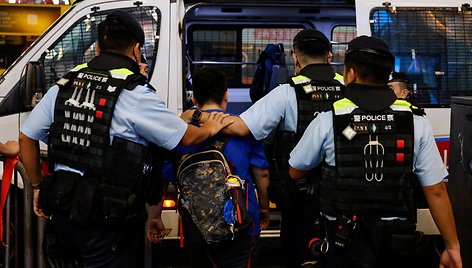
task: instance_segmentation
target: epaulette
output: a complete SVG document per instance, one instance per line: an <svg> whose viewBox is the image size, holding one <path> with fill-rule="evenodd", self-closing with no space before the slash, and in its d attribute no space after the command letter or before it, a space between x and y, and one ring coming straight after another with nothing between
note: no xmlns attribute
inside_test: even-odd
<svg viewBox="0 0 472 268"><path fill-rule="evenodd" d="M149 84L148 83L146 77L140 74L132 74L127 77L126 80L123 85L124 88L131 91L132 90L137 86L140 85L148 85L146 86L154 91L157 91Z"/></svg>
<svg viewBox="0 0 472 268"><path fill-rule="evenodd" d="M424 109L423 108L419 108L415 106L411 105L410 108L413 114L421 116L425 116L426 114Z"/></svg>
<svg viewBox="0 0 472 268"><path fill-rule="evenodd" d="M56 80L55 84L58 85L60 89L64 88L68 88L68 84L72 83L72 80L74 79L71 79L73 74L73 72L69 72L60 78Z"/></svg>

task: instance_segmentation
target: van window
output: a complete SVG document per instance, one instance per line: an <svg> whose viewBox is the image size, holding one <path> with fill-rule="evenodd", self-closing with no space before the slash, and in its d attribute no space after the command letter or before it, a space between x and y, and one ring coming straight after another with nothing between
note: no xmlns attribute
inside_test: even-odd
<svg viewBox="0 0 472 268"><path fill-rule="evenodd" d="M348 25L350 26L336 26L333 28L331 36L332 42L331 49L333 56L331 64L332 64L336 72L340 74L343 74L344 59L345 53L347 49L348 43L357 36L356 26Z"/></svg>
<svg viewBox="0 0 472 268"><path fill-rule="evenodd" d="M102 12L98 12L86 16L81 19L74 25L52 46L45 52L41 59L45 69L47 89L53 85L55 81L77 65L90 61L96 54L96 42L98 38L97 30L98 24L106 18L107 13ZM146 56L150 71L148 72L151 76L154 65L154 60L156 57L159 37L160 15L159 10L154 7L141 7L135 8L124 9L134 15L142 25L145 33L145 42L142 51Z"/></svg>
<svg viewBox="0 0 472 268"><path fill-rule="evenodd" d="M394 70L407 73L412 81L409 88L416 91L420 104L427 107L450 106L450 96L461 95L472 95L470 87L472 83L472 58L470 45L472 40L472 10L465 8L406 8L396 7L395 9L389 8L376 8L371 11L370 16L372 35L377 36L385 40L390 44L392 51L396 57Z"/></svg>
<svg viewBox="0 0 472 268"><path fill-rule="evenodd" d="M303 27L270 28L250 27L238 25L219 25L216 27L205 25L193 25L188 32L188 53L192 73L195 68L206 66L216 66L225 72L228 78L228 86L234 88L248 88L252 82L253 76L256 70L256 63L259 55L269 43L283 43L285 50L285 59L290 73L294 73L293 66L293 60L290 54L293 38Z"/></svg>

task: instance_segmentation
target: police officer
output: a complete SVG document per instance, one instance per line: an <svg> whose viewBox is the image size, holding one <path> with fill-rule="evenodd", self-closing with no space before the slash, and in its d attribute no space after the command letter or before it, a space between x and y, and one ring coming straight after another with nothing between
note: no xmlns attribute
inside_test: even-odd
<svg viewBox="0 0 472 268"><path fill-rule="evenodd" d="M188 125L165 107L164 102L158 99L154 90L138 72L144 38L144 33L139 23L129 13L122 11L113 11L98 26L97 56L88 63L77 66L48 91L21 127L20 140L21 156L34 192L34 211L37 215L51 219L52 226L64 251L80 251L84 267L138 267L137 260L145 218L144 176L149 173L148 146L152 143L169 150L180 144L188 145L201 142L216 133L224 126L221 122L225 115L212 112L210 122L199 128ZM53 174L42 177L39 165L39 140L47 141L49 158Z"/></svg>
<svg viewBox="0 0 472 268"><path fill-rule="evenodd" d="M290 155L290 175L295 180L302 178L306 173L324 161L320 186L320 208L326 219L326 233L319 248L329 249L325 257L325 267L414 267L409 258L414 250L416 208L413 202L413 186L412 179L416 173L421 184L434 220L444 239L446 247L440 259L441 267L461 267L460 247L456 232L452 210L443 180L448 174L437 149L431 127L425 116L416 114L409 103L403 100L398 100L392 90L386 85L394 62L394 57L384 40L373 37L361 36L354 39L349 43L345 59L344 80L346 85L345 98L334 103L334 110L320 114L309 126L300 141Z"/></svg>
<svg viewBox="0 0 472 268"><path fill-rule="evenodd" d="M405 99L408 97L409 93L408 84L409 86L409 79L407 75L405 73L401 72L393 72L391 78L388 82L389 87L393 90L398 99Z"/></svg>
<svg viewBox="0 0 472 268"><path fill-rule="evenodd" d="M413 105L419 108L419 104L417 98L413 95L416 93L409 90L409 86L410 80L407 74L403 72L392 72L391 78L388 82L388 86L393 90L398 99L406 100Z"/></svg>
<svg viewBox="0 0 472 268"><path fill-rule="evenodd" d="M287 267L299 267L309 259L307 246L311 235L309 233L315 220L316 212L314 189L305 183L299 186L290 180L288 173L288 155L309 123L318 112L329 108L334 100L341 98L342 90L341 76L335 73L329 63L332 57L330 51L330 41L323 33L315 29L306 29L299 32L293 39L293 59L296 75L290 79L289 83L280 85L258 101L238 117L229 117L235 122L230 127L225 129L225 133L244 136L250 133L258 140L266 138L273 130L277 130L276 141L273 156L267 156L273 159L271 165L269 196L275 201L281 212L281 240ZM205 120L205 113L201 120Z"/></svg>

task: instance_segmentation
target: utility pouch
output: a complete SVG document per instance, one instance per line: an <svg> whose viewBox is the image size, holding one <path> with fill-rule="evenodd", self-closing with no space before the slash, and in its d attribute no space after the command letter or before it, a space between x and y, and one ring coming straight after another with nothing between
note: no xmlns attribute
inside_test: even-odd
<svg viewBox="0 0 472 268"><path fill-rule="evenodd" d="M71 209L70 215L70 219L85 225L89 224L93 217L94 202L96 190L100 179L96 177L89 177L85 176L81 177L76 190L76 195L73 201L73 205Z"/></svg>
<svg viewBox="0 0 472 268"><path fill-rule="evenodd" d="M97 195L97 217L99 221L108 224L112 224L125 219L134 216L130 213L131 208L134 204L135 199L136 201L136 196L129 188L125 187L107 184L103 183L98 186Z"/></svg>
<svg viewBox="0 0 472 268"><path fill-rule="evenodd" d="M46 209L45 213L50 214L56 211L63 212L70 212L76 195L76 190L78 182L79 176L80 175L68 172L58 172L58 173L44 178L41 184L40 198L41 202L41 206Z"/></svg>
<svg viewBox="0 0 472 268"><path fill-rule="evenodd" d="M54 211L52 198L53 198L55 186L57 179L57 174L51 174L53 175L46 176L42 178L40 186L39 199L39 204L45 215L52 215Z"/></svg>
<svg viewBox="0 0 472 268"><path fill-rule="evenodd" d="M341 248L346 248L350 245L353 232L356 227L356 218L355 214L354 216L350 218L343 215L338 217L337 217L335 225L335 232L333 238L334 245Z"/></svg>
<svg viewBox="0 0 472 268"><path fill-rule="evenodd" d="M405 220L395 220L388 224L392 226L388 229L390 229L391 235L391 241L392 255L399 259L405 259L412 256L414 254L416 245L416 235L415 237L416 224L413 222Z"/></svg>

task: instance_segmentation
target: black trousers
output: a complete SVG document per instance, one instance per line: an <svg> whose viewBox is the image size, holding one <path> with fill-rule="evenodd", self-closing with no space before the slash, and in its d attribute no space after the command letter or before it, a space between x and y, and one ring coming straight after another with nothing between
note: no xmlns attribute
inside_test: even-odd
<svg viewBox="0 0 472 268"><path fill-rule="evenodd" d="M363 221L361 220L353 231L351 243L345 248L338 248L331 240L328 253L323 255L323 267L336 268L388 268L399 267L403 268L412 267L423 267L415 262L415 250L418 243L418 238L415 232L415 224L411 222L399 220L387 221ZM328 222L328 232L331 238L333 237L337 227L334 221Z"/></svg>
<svg viewBox="0 0 472 268"><path fill-rule="evenodd" d="M254 255L258 242L258 238L252 237L246 232L238 235L232 240L225 241L209 245L206 243L197 227L183 214L184 246L191 262L192 266L196 268L209 267L238 268L253 267L254 259Z"/></svg>
<svg viewBox="0 0 472 268"><path fill-rule="evenodd" d="M305 262L313 260L313 258L309 255L308 244L311 239L315 237L321 237L319 231L315 225L315 220L319 218L318 201L315 195L309 194L303 192L297 191L295 195L295 206L287 208L281 206L281 232L280 236L281 240L281 244L284 256L285 264L288 267L300 267Z"/></svg>
<svg viewBox="0 0 472 268"><path fill-rule="evenodd" d="M143 249L144 226L145 218L130 220L125 220L119 224L109 225L98 224L90 226L85 226L72 222L65 215L55 214L50 223L52 227L50 231L56 235L56 246L61 248L66 252L76 252L82 259L83 267L88 268L124 268L143 267L144 260Z"/></svg>

